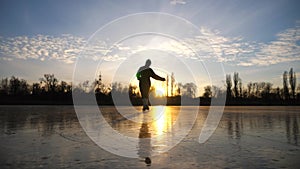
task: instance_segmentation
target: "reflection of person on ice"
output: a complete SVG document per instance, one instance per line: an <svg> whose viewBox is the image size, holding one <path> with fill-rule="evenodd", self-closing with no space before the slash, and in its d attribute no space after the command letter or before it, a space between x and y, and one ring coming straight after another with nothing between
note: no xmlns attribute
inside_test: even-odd
<svg viewBox="0 0 300 169"><path fill-rule="evenodd" d="M144 66L140 67L136 75L136 76L139 81L139 86L142 97L143 105L143 111L148 110L149 110L148 101L149 96L149 92L151 84L150 77L151 77L157 80L164 81L165 81L165 78L159 76L155 74L153 70L150 68L151 62L151 61L149 58L146 62L146 63Z"/></svg>

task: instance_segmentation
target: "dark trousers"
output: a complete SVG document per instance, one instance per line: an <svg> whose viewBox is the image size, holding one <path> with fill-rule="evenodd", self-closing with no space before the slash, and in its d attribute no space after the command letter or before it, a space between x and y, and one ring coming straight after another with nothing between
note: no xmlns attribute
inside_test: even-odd
<svg viewBox="0 0 300 169"><path fill-rule="evenodd" d="M143 98L144 98L148 99L149 95L150 85L149 83L143 83L143 81L140 81L139 86L142 97Z"/></svg>

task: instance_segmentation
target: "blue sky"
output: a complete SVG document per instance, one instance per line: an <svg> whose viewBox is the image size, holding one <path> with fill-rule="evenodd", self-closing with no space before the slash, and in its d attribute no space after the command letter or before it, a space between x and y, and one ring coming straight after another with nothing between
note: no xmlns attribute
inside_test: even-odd
<svg viewBox="0 0 300 169"><path fill-rule="evenodd" d="M25 0L21 1L11 0L2 0L0 4L0 78L7 77L13 75L36 82L44 73L53 73L60 79L71 81L76 58L89 38L102 26L120 17L136 13L149 12L162 12L181 17L198 27L201 32L215 42L215 57L209 59L223 64L226 73L239 72L244 83L258 81L268 81L274 83L274 87L282 85L281 77L284 70L288 70L293 66L299 80L300 64L300 1L280 0L275 1L267 0L256 0L252 1L236 0L225 1L221 0L212 1L190 0L146 0L142 1L134 0L104 1L82 1L76 0L52 1ZM123 60L108 59L110 65L116 61L120 64ZM202 85L210 83L204 81ZM103 69L102 72L110 72Z"/></svg>

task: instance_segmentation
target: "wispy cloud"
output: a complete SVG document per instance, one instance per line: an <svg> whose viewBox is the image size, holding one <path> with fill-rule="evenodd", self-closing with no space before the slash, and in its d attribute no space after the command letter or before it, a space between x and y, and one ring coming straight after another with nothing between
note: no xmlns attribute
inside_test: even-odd
<svg viewBox="0 0 300 169"><path fill-rule="evenodd" d="M37 35L32 37L22 36L15 37L11 38L7 38L1 37L0 52L3 60L24 59L24 60L29 59L38 59L42 61L47 60L56 60L61 61L67 63L73 63L75 59L78 55L86 42L84 38L76 37L69 35L63 35L59 37L50 36L44 35Z"/></svg>
<svg viewBox="0 0 300 169"><path fill-rule="evenodd" d="M170 4L173 5L178 5L178 4L182 5L186 4L186 1L184 0L170 0Z"/></svg>
<svg viewBox="0 0 300 169"><path fill-rule="evenodd" d="M247 60L256 54L254 53L259 50L260 43L244 41L242 37L228 37L222 36L220 32L218 31L214 31L204 27L203 26L200 30L201 32L205 38L209 43L212 50L207 57L207 59L213 59L214 61L221 62L240 64L247 63Z"/></svg>
<svg viewBox="0 0 300 169"><path fill-rule="evenodd" d="M68 35L64 35L56 37L45 35L38 35L30 37L25 36L11 37L10 38L0 37L0 59L7 61L11 61L15 59L37 59L42 61L55 60L67 63L74 63L75 59L81 54L94 60L115 61L124 60L128 56L135 53L150 49L157 49L171 52L180 57L201 60L211 60L235 65L246 66L260 66L269 65L286 62L300 61L300 22L297 22L295 27L287 29L277 34L277 39L268 43L249 41L244 40L242 37L227 37L222 35L220 31L213 30L203 27L200 28L200 35L193 38L185 39L181 43L176 41L157 38L153 38L150 42L147 41L137 46L122 44L118 44L111 47L102 41L95 41L89 44L85 38ZM194 50L200 55L196 57Z"/></svg>
<svg viewBox="0 0 300 169"><path fill-rule="evenodd" d="M266 44L261 44L260 50L259 51L255 53L255 57L249 59L249 63L255 64L258 65L268 65L283 62L300 61L300 48L299 44L300 38L300 22L297 22L297 24L295 28L290 28L278 34L277 35L277 40Z"/></svg>
<svg viewBox="0 0 300 169"><path fill-rule="evenodd" d="M300 22L297 22L295 27L287 29L277 34L277 39L268 43L257 42L251 41L246 41L241 37L226 37L221 35L220 32L211 30L206 28L201 28L201 33L208 39L213 50L213 52L208 54L207 58L217 60L215 61L222 62L243 66L254 66L252 65L261 66L270 65L285 62L300 61L300 48L299 44L300 40ZM193 40L196 41L197 37Z"/></svg>

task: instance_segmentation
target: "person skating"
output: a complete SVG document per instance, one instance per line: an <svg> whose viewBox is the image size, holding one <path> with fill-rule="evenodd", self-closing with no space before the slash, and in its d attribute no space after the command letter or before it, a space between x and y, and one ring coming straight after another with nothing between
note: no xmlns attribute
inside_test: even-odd
<svg viewBox="0 0 300 169"><path fill-rule="evenodd" d="M152 60L148 59L145 64L144 66L140 67L136 75L136 76L139 81L139 87L142 97L143 107L143 111L148 110L149 110L148 102L149 96L149 92L151 84L150 77L151 77L157 80L164 81L165 81L165 78L159 76L155 74L155 72L150 68L151 62L151 61Z"/></svg>

